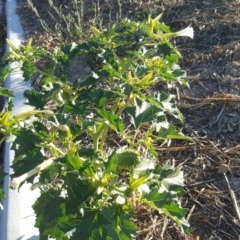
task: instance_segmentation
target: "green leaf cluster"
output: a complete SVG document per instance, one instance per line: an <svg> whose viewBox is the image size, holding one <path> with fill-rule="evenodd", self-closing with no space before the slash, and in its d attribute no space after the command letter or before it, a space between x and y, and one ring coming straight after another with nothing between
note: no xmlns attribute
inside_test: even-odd
<svg viewBox="0 0 240 240"><path fill-rule="evenodd" d="M12 177L16 177L34 169L38 169L39 179L34 181L34 176L28 177L27 181L33 183L33 187L41 187L41 195L33 206L37 217L36 224L40 231L41 239L53 238L58 239L132 239L138 229L132 220L140 204L146 204L173 219L186 234L188 230L188 224L184 217L187 210L180 207L180 199L183 194L183 173L168 164L161 166L156 148L160 141L173 139L192 140L182 134L169 119L171 115L183 123L183 117L176 105L175 96L167 93L168 86L174 82L188 86L185 72L178 67L179 53L167 38L160 37L171 31L167 26L159 22L160 16L141 23L125 20L114 25L111 29L102 31L92 27L94 37L80 44L72 43L49 52L41 48L32 47L30 39L27 45L17 48L9 43L12 48L11 52L5 56L5 65L15 61L20 62L24 77L27 82L35 72L42 75L42 91L26 90L25 95L29 104L35 108L34 112L26 116L20 125L16 120L13 133L16 137L12 147L15 152L15 159L12 167L14 171ZM67 71L70 62L80 55L87 57L95 67L91 74L84 79L68 82ZM54 164L45 169L37 167L49 158L54 158ZM0 77L4 78L6 74L4 69Z"/></svg>

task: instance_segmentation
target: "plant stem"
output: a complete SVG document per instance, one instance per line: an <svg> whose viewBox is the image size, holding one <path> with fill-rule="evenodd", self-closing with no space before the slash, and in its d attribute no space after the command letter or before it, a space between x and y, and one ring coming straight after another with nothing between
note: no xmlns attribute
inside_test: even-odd
<svg viewBox="0 0 240 240"><path fill-rule="evenodd" d="M93 141L94 147L95 152L98 152L99 148L99 144L100 136L101 136L103 131L104 131L105 124L103 122L101 126L95 134L92 134Z"/></svg>
<svg viewBox="0 0 240 240"><path fill-rule="evenodd" d="M117 113L115 114L119 117L125 109L131 106L134 100L135 99L133 95L131 94L129 98L127 103L119 109Z"/></svg>
<svg viewBox="0 0 240 240"><path fill-rule="evenodd" d="M100 128L98 132L99 132L97 141L96 145L97 143L97 149L100 149L102 152L104 144L106 140L107 132L108 134L109 126L107 124L103 123L102 127ZM118 97L115 102L112 108L112 112L114 112L115 114L115 112L118 108L119 107L119 103L121 99L122 98ZM99 147L98 148L99 141L100 135L101 137L101 142ZM94 148L96 149L95 146Z"/></svg>
<svg viewBox="0 0 240 240"><path fill-rule="evenodd" d="M35 67L35 71L40 74L46 76L50 76L48 73L36 68Z"/></svg>
<svg viewBox="0 0 240 240"><path fill-rule="evenodd" d="M101 134L102 138L101 136L101 140L100 147L99 147L102 152L103 148L103 147L106 140L107 133L109 128L107 124L102 125L104 126L103 130Z"/></svg>
<svg viewBox="0 0 240 240"><path fill-rule="evenodd" d="M119 188L115 187L113 187L113 189L121 193L125 193L125 190L120 190Z"/></svg>
<svg viewBox="0 0 240 240"><path fill-rule="evenodd" d="M52 143L49 143L48 146L52 148L52 149L56 151L62 155L65 155L65 153L63 152Z"/></svg>

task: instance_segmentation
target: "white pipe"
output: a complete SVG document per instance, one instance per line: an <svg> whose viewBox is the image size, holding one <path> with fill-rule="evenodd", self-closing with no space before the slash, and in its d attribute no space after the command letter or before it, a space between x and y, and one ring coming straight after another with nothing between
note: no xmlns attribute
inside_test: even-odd
<svg viewBox="0 0 240 240"><path fill-rule="evenodd" d="M24 183L19 191L10 189L10 178L8 176L4 178L3 187L6 196L6 200L2 202L4 210L0 210L0 240L39 240L39 234L38 229L34 228L35 220L34 212L31 206L32 206L39 194L38 190L30 191L30 186L32 185ZM14 106L12 113L13 115L29 110L30 106L25 105L25 100L23 96L23 91L29 88L23 80L21 71L17 71L10 74L6 81L5 86L13 91L15 96L13 100ZM7 22L7 38L17 46L20 46L23 39L23 32L19 18L16 14L16 0L6 0L6 6L5 6ZM12 172L10 167L14 158L14 152L10 149L11 145L6 142L4 152L4 171L11 174ZM14 63L10 67L16 66ZM8 46L6 51L9 51Z"/></svg>

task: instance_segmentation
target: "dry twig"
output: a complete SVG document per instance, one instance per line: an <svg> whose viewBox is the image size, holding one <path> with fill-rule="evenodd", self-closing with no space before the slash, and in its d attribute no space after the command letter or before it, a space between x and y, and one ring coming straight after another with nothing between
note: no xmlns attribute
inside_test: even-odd
<svg viewBox="0 0 240 240"><path fill-rule="evenodd" d="M228 186L230 195L231 195L231 199L232 199L235 210L239 221L240 221L240 213L236 198L234 191L232 190L229 182L227 177L225 173L224 174L225 178Z"/></svg>

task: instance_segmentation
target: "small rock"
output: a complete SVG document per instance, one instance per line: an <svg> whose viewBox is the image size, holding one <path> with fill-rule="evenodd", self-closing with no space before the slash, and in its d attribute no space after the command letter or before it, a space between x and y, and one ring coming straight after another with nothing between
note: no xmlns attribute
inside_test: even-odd
<svg viewBox="0 0 240 240"><path fill-rule="evenodd" d="M240 76L240 73L239 69L236 68L232 68L229 73L234 76Z"/></svg>
<svg viewBox="0 0 240 240"><path fill-rule="evenodd" d="M236 49L234 53L234 60L236 61L240 60L240 49Z"/></svg>
<svg viewBox="0 0 240 240"><path fill-rule="evenodd" d="M228 165L226 164L221 164L218 169L217 173L219 174L223 174L228 172L229 170L230 172L230 169Z"/></svg>
<svg viewBox="0 0 240 240"><path fill-rule="evenodd" d="M227 127L229 132L233 132L234 131L230 123L227 123Z"/></svg>

